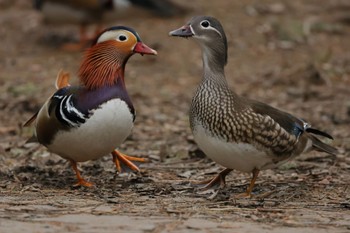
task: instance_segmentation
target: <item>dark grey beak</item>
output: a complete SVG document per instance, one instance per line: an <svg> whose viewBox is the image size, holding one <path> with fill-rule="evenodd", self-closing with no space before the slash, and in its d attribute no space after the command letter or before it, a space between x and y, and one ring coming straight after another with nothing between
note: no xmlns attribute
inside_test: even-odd
<svg viewBox="0 0 350 233"><path fill-rule="evenodd" d="M174 30L170 32L169 33L170 37L171 36L186 37L185 38L194 36L194 34L190 26L191 25L185 25L181 27L181 28Z"/></svg>

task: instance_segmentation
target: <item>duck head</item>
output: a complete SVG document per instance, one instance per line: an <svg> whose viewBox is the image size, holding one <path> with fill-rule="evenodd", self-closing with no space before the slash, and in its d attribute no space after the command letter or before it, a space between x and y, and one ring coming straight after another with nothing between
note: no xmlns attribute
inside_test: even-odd
<svg viewBox="0 0 350 233"><path fill-rule="evenodd" d="M121 26L116 26L107 29L100 33L93 42L91 47L86 50L78 73L81 83L89 89L95 89L102 86L115 84L119 78L124 78L124 72L125 66L128 60L133 54L138 53L142 55L146 54L149 55L157 55L156 51L152 49L142 42L137 32L129 27Z"/></svg>
<svg viewBox="0 0 350 233"><path fill-rule="evenodd" d="M179 28L168 33L172 36L187 38L193 38L201 45L203 53L203 57L205 64L208 62L215 63L211 65L219 67L226 65L227 61L227 41L225 33L221 24L216 18L208 16L196 16L189 20L186 24Z"/></svg>

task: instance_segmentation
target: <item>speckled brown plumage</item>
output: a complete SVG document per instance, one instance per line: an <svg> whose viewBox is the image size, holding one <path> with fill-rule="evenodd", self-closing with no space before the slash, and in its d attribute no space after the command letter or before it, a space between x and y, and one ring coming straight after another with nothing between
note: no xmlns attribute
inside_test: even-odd
<svg viewBox="0 0 350 233"><path fill-rule="evenodd" d="M300 142L298 136L288 132L269 116L256 113L250 104L250 101L239 96L229 89L227 85L218 84L210 80L205 80L199 86L192 100L190 115L190 124L193 131L197 121L212 134L212 136L217 137L227 142L244 143L249 143L271 155L276 156L276 160L282 160L292 156L294 151L304 150L307 141Z"/></svg>
<svg viewBox="0 0 350 233"><path fill-rule="evenodd" d="M313 128L306 122L288 113L272 107L266 104L239 96L229 88L226 79L224 69L227 62L227 44L225 32L219 21L213 17L203 16L196 16L180 28L169 33L173 36L188 37L194 37L202 48L203 70L203 78L192 100L190 111L190 125L196 141L201 149L211 158L227 168L215 178L207 183L206 188L210 188L219 182L224 184L225 176L233 169L253 173L253 178L246 194L250 195L255 181L260 170L273 168L304 152L314 149L335 155L338 150L320 141L314 134L331 138L328 134Z"/></svg>

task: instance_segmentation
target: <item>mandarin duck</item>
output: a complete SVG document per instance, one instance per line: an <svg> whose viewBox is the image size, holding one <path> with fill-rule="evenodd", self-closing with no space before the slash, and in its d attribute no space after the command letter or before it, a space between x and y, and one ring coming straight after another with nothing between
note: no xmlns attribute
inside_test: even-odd
<svg viewBox="0 0 350 233"><path fill-rule="evenodd" d="M45 23L68 24L78 24L80 27L79 43L68 43L64 44L63 49L70 50L78 50L85 47L90 40L89 36L87 34L87 26L93 24L97 24L93 38L100 33L102 26L101 26L106 13L109 11L117 15L123 14L131 14L129 8L144 9L151 12L160 17L170 17L183 14L188 10L181 6L175 4L169 0L34 0L33 3L35 9L42 11Z"/></svg>
<svg viewBox="0 0 350 233"><path fill-rule="evenodd" d="M226 168L213 179L199 183L199 189L212 192L211 198L215 197L219 190L225 186L225 177L234 169L239 171L252 173L252 179L245 193L235 196L240 197L250 197L256 180L261 170L274 168L303 153L313 149L334 155L337 153L337 149L322 142L316 135L322 136L333 139L330 135L312 127L306 122L288 113L257 101L240 96L230 89L227 82L224 69L227 62L227 52L228 48L226 36L222 26L218 20L212 17L204 16L196 16L183 26L168 33L172 36L188 38L194 38L199 44L202 50L202 57L204 70L202 79L191 102L190 113L190 126L193 133L195 142L206 155L217 163Z"/></svg>
<svg viewBox="0 0 350 233"><path fill-rule="evenodd" d="M34 134L30 142L36 141L48 148L49 151L59 155L63 158L69 160L76 174L78 181L76 185L93 186L90 182L83 179L77 167L77 163L97 159L111 152L116 167L120 171L120 161L137 172L139 168L130 161L145 161L141 159L125 155L115 149L124 141L131 132L135 118L135 111L131 100L126 89L124 78L125 66L129 58L135 53L155 55L158 53L143 43L136 31L128 27L122 26L115 26L105 30L96 38L91 47L86 50L78 74L80 84L76 86L69 85L69 74L60 72L56 80L57 91L49 98L38 112L23 125L27 126L35 122L35 129Z"/></svg>

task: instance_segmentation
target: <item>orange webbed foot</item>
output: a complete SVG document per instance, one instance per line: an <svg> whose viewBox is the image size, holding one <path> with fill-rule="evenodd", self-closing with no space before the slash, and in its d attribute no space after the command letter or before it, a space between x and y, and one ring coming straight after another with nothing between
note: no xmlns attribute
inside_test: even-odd
<svg viewBox="0 0 350 233"><path fill-rule="evenodd" d="M192 183L193 186L197 187L197 190L198 188L200 194L212 194L207 198L211 199L215 198L220 190L224 188L226 185L225 178L232 170L233 169L226 168L213 178L212 179L200 182Z"/></svg>
<svg viewBox="0 0 350 233"><path fill-rule="evenodd" d="M239 199L252 198L253 196L251 193L245 192L243 193L242 193L234 195L234 198Z"/></svg>
<svg viewBox="0 0 350 233"><path fill-rule="evenodd" d="M94 186L93 183L89 182L82 178L82 177L79 170L78 170L77 166L77 162L73 161L74 160L69 160L74 171L75 171L77 179L78 179L78 182L73 186L75 187L82 186L86 187L90 187Z"/></svg>
<svg viewBox="0 0 350 233"><path fill-rule="evenodd" d="M93 183L89 182L84 179L80 179L82 180L78 180L78 182L72 186L77 187L81 186L88 187L93 187L94 185Z"/></svg>
<svg viewBox="0 0 350 233"><path fill-rule="evenodd" d="M129 156L120 152L116 150L115 150L111 152L111 153L113 157L113 162L114 162L119 173L121 173L123 169L122 168L122 164L126 165L129 168L133 171L136 172L140 172L140 169L131 161L140 162L147 162L147 160L148 159Z"/></svg>
<svg viewBox="0 0 350 233"><path fill-rule="evenodd" d="M235 198L239 199L242 198L251 198L254 196L251 193L253 189L257 178L260 171L261 170L259 170L255 168L252 172L252 177L249 187L248 187L246 192L239 194L235 195Z"/></svg>
<svg viewBox="0 0 350 233"><path fill-rule="evenodd" d="M193 185L194 186L201 190L204 190L216 188L224 188L226 184L225 179L225 177L233 170L231 169L226 168L218 174L218 175L211 179L203 181L192 183Z"/></svg>

